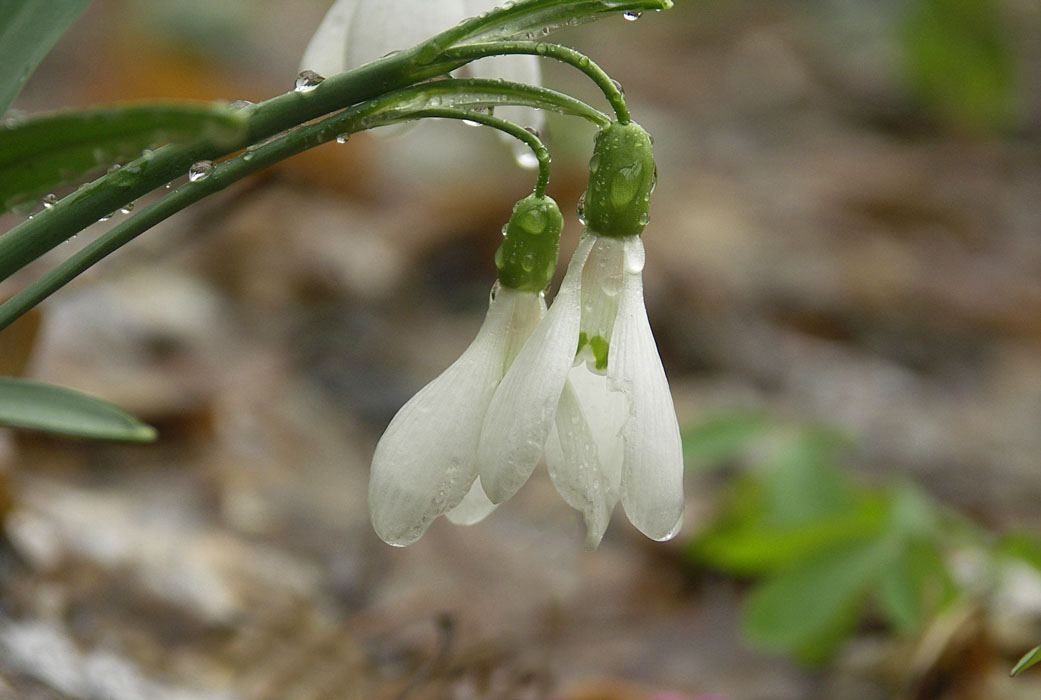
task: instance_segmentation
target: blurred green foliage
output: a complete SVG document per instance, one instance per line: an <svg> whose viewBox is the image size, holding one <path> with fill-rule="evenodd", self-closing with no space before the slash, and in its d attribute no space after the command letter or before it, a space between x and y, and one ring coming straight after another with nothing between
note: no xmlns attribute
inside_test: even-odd
<svg viewBox="0 0 1041 700"><path fill-rule="evenodd" d="M976 551L994 575L1010 559L1026 562L1041 571L1041 540L1023 533L1000 537L986 532L939 503L909 481L869 486L855 479L842 464L849 444L833 431L814 427L794 427L762 415L744 413L713 417L685 431L684 442L689 468L704 470L754 455L754 467L742 471L728 484L725 499L715 520L686 545L691 563L755 581L743 609L743 634L754 646L787 654L809 665L827 662L866 616L880 620L896 634L916 634L948 606L980 594L977 583L960 582L953 574L951 563L957 552Z"/></svg>
<svg viewBox="0 0 1041 700"><path fill-rule="evenodd" d="M907 82L917 98L942 121L956 128L976 132L1000 130L1010 125L1015 115L1018 83L1010 41L1003 26L999 0L915 0L910 3L901 28L901 38Z"/></svg>

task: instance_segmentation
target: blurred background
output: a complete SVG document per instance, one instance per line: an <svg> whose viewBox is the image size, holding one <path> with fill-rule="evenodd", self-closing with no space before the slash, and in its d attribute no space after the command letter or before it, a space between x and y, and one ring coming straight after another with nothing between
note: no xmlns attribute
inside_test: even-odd
<svg viewBox="0 0 1041 700"><path fill-rule="evenodd" d="M677 0L677 8L629 23L620 17L562 32L553 38L586 52L623 84L634 116L656 136L660 176L646 237L648 310L679 412L689 469L686 527L670 544L647 542L619 513L597 553L582 550L582 525L540 470L516 498L472 529L437 521L418 544L400 551L381 544L369 527L364 496L374 442L398 408L466 348L484 315L500 228L534 181L493 133L460 125L425 125L397 141L363 135L304 154L203 202L147 233L0 336L0 368L109 398L161 430L156 445L111 446L1 433L0 698L305 700L309 699L802 700L1037 698L1041 674L1007 677L1015 661L1041 637L1041 274L1041 6L1034 0ZM321 0L97 0L32 78L15 107L27 112L141 98L264 99L292 88L300 54L329 4ZM593 132L583 122L549 118L553 195L568 214L584 188ZM581 75L547 63L545 84L601 104ZM0 289L7 296L83 241L78 239ZM565 263L580 233L572 214L561 245Z"/></svg>

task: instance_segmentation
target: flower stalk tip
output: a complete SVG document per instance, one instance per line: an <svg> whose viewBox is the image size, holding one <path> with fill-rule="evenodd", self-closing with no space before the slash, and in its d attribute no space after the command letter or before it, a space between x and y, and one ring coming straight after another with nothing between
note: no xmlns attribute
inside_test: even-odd
<svg viewBox="0 0 1041 700"><path fill-rule="evenodd" d="M563 217L556 202L547 196L533 194L519 201L515 206L509 222L504 229L504 241L495 254L495 263L498 270L498 278L501 285L527 292L542 292L550 283L556 268Z"/></svg>
<svg viewBox="0 0 1041 700"><path fill-rule="evenodd" d="M590 176L584 200L584 219L589 229L603 236L624 237L640 234L649 221L650 197L656 183L656 167L653 154L653 139L639 124L614 122L600 131L596 137L593 156L590 161Z"/></svg>

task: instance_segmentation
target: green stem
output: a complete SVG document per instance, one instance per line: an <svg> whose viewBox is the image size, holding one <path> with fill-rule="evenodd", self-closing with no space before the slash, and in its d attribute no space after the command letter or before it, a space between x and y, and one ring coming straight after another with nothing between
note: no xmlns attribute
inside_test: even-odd
<svg viewBox="0 0 1041 700"><path fill-rule="evenodd" d="M98 179L0 236L0 281L95 222L137 198L185 174L193 163L203 160L214 160L246 148L307 121L444 73L442 65L416 70L412 51L396 54L326 80L310 91L285 93L251 107L247 130L238 139L218 146L208 141L166 146Z"/></svg>
<svg viewBox="0 0 1041 700"><path fill-rule="evenodd" d="M443 58L449 63L468 62L485 57L497 55L518 54L544 56L558 60L571 65L582 71L600 88L611 105L620 123L627 124L630 120L630 115L623 95L611 77L584 54L564 46L554 44L529 41L505 41L483 44L470 44L449 49L443 53Z"/></svg>
<svg viewBox="0 0 1041 700"><path fill-rule="evenodd" d="M380 124L388 124L425 118L442 118L471 121L499 130L525 143L532 151L538 162L539 173L534 191L536 196L543 199L549 181L551 160L549 151L537 135L518 125L486 113L450 108L426 108L400 114L400 118L394 118Z"/></svg>
<svg viewBox="0 0 1041 700"><path fill-rule="evenodd" d="M403 104L415 104L425 96L444 92L453 82L499 89L514 88L546 100L545 106L569 105L577 100L549 90L494 81L467 80L461 81L447 80L415 86L351 108L318 123L304 126L275 141L251 149L243 155L215 166L208 176L195 182L188 182L126 221L120 224L51 270L31 285L0 306L0 331L90 267L150 228L188 206L260 170L303 151L325 143L345 133L354 133L378 124L426 116L470 120L501 129L527 143L533 150L540 163L540 173L536 190L544 192L549 172L549 154L539 139L521 127L489 115L450 108L420 108L410 111L394 112L394 107Z"/></svg>

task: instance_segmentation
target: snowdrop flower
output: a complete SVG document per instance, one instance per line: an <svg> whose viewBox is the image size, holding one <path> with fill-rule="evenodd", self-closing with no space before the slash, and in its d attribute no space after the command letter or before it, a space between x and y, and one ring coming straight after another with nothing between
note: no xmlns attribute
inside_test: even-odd
<svg viewBox="0 0 1041 700"><path fill-rule="evenodd" d="M488 12L503 4L506 0L336 0L322 21L306 49L300 64L300 70L312 70L323 76L331 76L376 60L390 53L410 48L468 18ZM538 60L535 56L512 55L486 58L470 63L467 70L471 77L497 79L534 85L541 84ZM515 123L538 130L542 123L542 116L537 110L521 107L501 107L496 109L497 115Z"/></svg>
<svg viewBox="0 0 1041 700"><path fill-rule="evenodd" d="M484 415L496 387L545 312L542 290L550 283L555 267L563 219L555 202L548 197L532 195L518 202L505 229L506 237L495 257L500 276L491 294L488 313L473 342L457 361L407 402L390 423L375 450L369 487L369 504L373 528L385 542L402 547L417 541L437 516L444 514L456 524L476 524L496 507L486 497L478 479L477 446Z"/></svg>
<svg viewBox="0 0 1041 700"><path fill-rule="evenodd" d="M620 500L630 521L648 537L661 541L675 536L681 524L683 511L681 439L671 395L646 315L642 283L644 248L639 234L647 222L647 207L655 175L649 135L635 123L610 125L597 137L584 211L587 227L553 304L496 389L487 410L477 452L482 487L493 504L507 500L529 478L544 449L552 481L566 502L583 513L587 527L587 545L593 549L601 540L614 506Z"/></svg>

